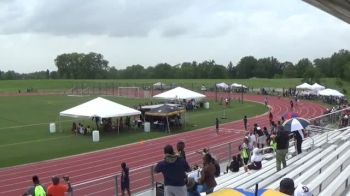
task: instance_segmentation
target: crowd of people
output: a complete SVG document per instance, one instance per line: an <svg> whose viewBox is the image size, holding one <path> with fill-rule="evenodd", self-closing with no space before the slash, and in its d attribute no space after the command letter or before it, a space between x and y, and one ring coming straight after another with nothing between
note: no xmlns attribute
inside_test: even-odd
<svg viewBox="0 0 350 196"><path fill-rule="evenodd" d="M72 187L68 176L63 176L64 184L60 182L60 177L56 176L52 177L52 182L47 188L43 185L40 182L39 177L35 175L32 178L33 185L22 195L25 196L63 196L68 192L72 192Z"/></svg>

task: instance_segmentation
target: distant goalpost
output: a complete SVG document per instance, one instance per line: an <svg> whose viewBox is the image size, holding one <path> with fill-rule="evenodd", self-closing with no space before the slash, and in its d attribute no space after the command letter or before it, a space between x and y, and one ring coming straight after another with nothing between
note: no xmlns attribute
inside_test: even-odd
<svg viewBox="0 0 350 196"><path fill-rule="evenodd" d="M129 97L133 98L136 97L140 97L140 87L118 87L117 90L117 96L120 97Z"/></svg>

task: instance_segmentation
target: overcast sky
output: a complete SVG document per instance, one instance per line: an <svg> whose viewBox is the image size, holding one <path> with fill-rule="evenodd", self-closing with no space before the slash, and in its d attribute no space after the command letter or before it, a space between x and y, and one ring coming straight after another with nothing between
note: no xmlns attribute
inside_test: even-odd
<svg viewBox="0 0 350 196"><path fill-rule="evenodd" d="M54 60L56 56L63 53L80 52L86 53L92 51L100 53L109 61L109 65L119 69L135 64L140 64L146 66L152 66L162 62L167 62L173 65L182 62L195 60L199 62L212 59L221 64L227 65L230 60L235 64L244 56L251 55L258 57L276 56L280 61L291 61L295 63L301 58L307 57L311 59L328 56L340 49L350 49L350 25L300 0L162 0L0 0L0 71L14 70L20 72L30 72L49 69L56 70Z"/></svg>

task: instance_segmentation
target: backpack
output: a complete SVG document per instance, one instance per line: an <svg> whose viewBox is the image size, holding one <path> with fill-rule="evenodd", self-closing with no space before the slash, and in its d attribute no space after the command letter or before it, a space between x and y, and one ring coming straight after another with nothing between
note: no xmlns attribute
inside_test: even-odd
<svg viewBox="0 0 350 196"><path fill-rule="evenodd" d="M215 175L214 173L215 177L219 177L220 175L220 167L219 163L215 160L214 162L215 168Z"/></svg>

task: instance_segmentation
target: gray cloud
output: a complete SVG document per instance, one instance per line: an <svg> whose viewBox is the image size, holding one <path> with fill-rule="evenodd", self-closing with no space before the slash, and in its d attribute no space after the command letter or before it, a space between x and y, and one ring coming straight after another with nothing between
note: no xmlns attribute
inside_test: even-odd
<svg viewBox="0 0 350 196"><path fill-rule="evenodd" d="M10 3L2 9L4 14L3 19L4 24L0 28L0 32L4 34L10 34L27 32L34 33L46 33L56 35L78 35L82 34L101 35L107 35L119 37L130 36L145 36L160 23L175 14L179 14L189 5L188 1L157 0L147 1L139 0L125 1L121 0L117 1L111 0L69 0L47 1L37 1L31 0L32 4L28 10L28 6L29 2L25 1L17 1ZM5 23L4 21L10 21Z"/></svg>

